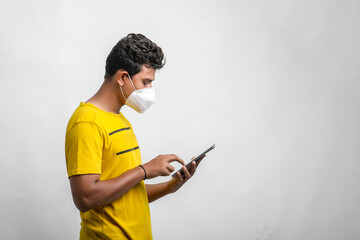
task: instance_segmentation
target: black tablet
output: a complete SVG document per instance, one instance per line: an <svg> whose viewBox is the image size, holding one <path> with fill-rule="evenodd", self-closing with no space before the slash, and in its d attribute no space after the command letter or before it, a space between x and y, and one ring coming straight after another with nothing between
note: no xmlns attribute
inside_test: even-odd
<svg viewBox="0 0 360 240"><path fill-rule="evenodd" d="M213 145L198 156L187 164L186 167L189 170L191 167L192 162L195 161L197 163L204 155L210 151L215 148L215 144ZM181 167L181 169L174 173L172 176L173 177L178 173L176 172L180 172L181 176L184 177L184 173L182 169Z"/></svg>

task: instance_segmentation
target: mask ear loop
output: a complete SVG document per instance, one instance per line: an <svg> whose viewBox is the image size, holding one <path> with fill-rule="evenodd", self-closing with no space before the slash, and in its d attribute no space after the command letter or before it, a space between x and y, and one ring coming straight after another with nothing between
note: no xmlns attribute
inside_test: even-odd
<svg viewBox="0 0 360 240"><path fill-rule="evenodd" d="M125 97L122 90L122 89L121 85L120 88L122 95L125 100L125 104L127 100Z"/></svg>
<svg viewBox="0 0 360 240"><path fill-rule="evenodd" d="M134 86L134 85L131 78L129 74L128 75L128 76L133 87L135 91L137 90Z"/></svg>
<svg viewBox="0 0 360 240"><path fill-rule="evenodd" d="M134 86L131 78L129 74L128 75L128 76L133 87L135 91L137 90ZM122 89L121 85L120 88L122 95L125 100L125 104L127 100L124 95Z"/></svg>

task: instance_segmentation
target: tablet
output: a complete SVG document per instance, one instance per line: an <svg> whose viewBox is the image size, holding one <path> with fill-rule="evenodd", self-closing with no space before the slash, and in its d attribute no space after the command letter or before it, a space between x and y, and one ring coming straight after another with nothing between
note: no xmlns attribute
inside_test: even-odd
<svg viewBox="0 0 360 240"><path fill-rule="evenodd" d="M215 148L215 144L213 145L198 156L187 164L186 167L189 170L191 167L192 162L195 161L196 163L197 165L197 163L204 155L210 151ZM172 176L173 177L178 173L176 172L180 172L181 176L184 177L184 173L182 169L181 167L181 169L174 173Z"/></svg>

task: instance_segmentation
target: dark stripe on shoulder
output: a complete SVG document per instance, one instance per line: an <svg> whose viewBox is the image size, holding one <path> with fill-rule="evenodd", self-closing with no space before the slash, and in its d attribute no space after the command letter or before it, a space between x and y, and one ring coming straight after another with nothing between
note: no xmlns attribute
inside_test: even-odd
<svg viewBox="0 0 360 240"><path fill-rule="evenodd" d="M139 149L139 146L126 150L116 153L116 155L124 154L125 153L136 150L137 149Z"/></svg>
<svg viewBox="0 0 360 240"><path fill-rule="evenodd" d="M128 128L124 128L116 130L110 133L109 134L110 137L111 135L124 130L130 130L130 127L126 127Z"/></svg>

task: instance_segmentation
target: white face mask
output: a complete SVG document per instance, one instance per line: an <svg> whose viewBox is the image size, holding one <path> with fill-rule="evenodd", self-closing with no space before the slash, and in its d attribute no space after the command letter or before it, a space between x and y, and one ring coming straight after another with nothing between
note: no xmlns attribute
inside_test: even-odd
<svg viewBox="0 0 360 240"><path fill-rule="evenodd" d="M125 104L133 109L138 112L141 113L145 112L155 101L155 92L154 88L147 88L139 89L137 90L134 86L132 81L129 75L128 74L131 83L134 89L134 90L127 99L125 97L122 90L121 86L120 85L121 92L123 96L126 101Z"/></svg>

